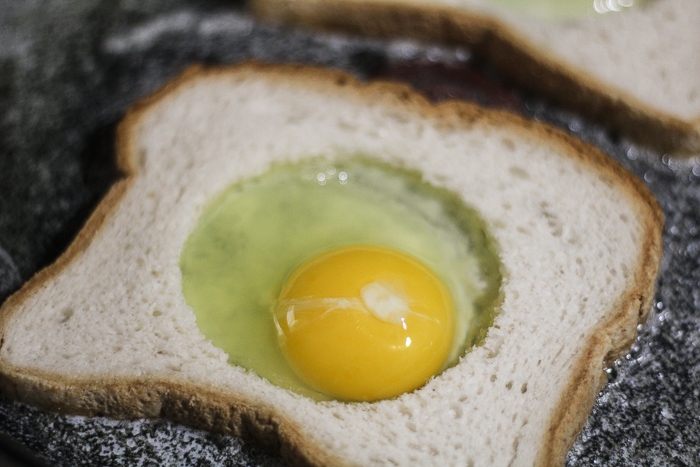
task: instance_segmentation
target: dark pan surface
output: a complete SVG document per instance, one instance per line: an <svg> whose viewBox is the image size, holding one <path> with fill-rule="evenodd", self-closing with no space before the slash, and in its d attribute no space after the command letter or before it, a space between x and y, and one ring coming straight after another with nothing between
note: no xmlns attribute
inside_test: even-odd
<svg viewBox="0 0 700 467"><path fill-rule="evenodd" d="M111 145L114 127L131 103L155 90L192 63L229 64L252 58L267 62L289 62L344 69L362 79L378 77L409 82L433 99L460 98L505 108L552 123L597 146L637 175L655 194L666 216L663 262L654 313L628 355L609 369L610 383L601 392L587 424L566 460L568 465L700 465L700 163L647 152L581 118L513 89L462 50L343 38L277 29L251 21L236 2L74 1L0 0L0 304L41 268L52 262L65 248L116 176ZM123 421L54 415L0 398L0 461L39 466L23 447L56 465L281 465L280 460L235 438L210 434L161 420Z"/></svg>

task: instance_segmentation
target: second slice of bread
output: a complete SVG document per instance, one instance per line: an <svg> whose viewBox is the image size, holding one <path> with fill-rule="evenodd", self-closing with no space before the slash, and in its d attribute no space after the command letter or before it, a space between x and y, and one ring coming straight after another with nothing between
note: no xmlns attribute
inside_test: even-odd
<svg viewBox="0 0 700 467"><path fill-rule="evenodd" d="M253 439L292 462L316 465L545 465L560 463L586 418L605 376L604 365L625 351L650 308L660 253L661 213L644 186L598 151L542 124L453 102L434 106L402 86L358 83L344 74L313 69L249 64L233 68L190 71L156 96L136 105L119 128L119 165L127 177L112 189L67 252L8 300L0 310L0 386L7 395L38 406L63 412L120 417L165 417L194 426ZM183 297L179 263L182 247L208 202L231 183L261 174L275 162L358 153L421 171L428 182L451 190L480 212L499 246L503 272L502 304L482 346L470 350L458 363L417 390L394 399L370 403L317 402L279 388L251 373L227 363L227 356L199 333L193 312Z"/></svg>
<svg viewBox="0 0 700 467"><path fill-rule="evenodd" d="M517 83L609 125L642 143L664 151L700 153L700 33L697 28L700 18L700 2L693 0L656 0L619 13L610 13L563 21L540 19L503 8L484 0L250 0L251 8L258 15L276 22L390 37L403 37L471 46L476 53L484 56Z"/></svg>

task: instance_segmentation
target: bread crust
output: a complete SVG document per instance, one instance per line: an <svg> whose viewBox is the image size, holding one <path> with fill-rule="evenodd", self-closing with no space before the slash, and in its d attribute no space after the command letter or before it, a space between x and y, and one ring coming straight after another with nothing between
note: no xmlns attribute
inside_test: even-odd
<svg viewBox="0 0 700 467"><path fill-rule="evenodd" d="M511 80L526 89L549 98L556 103L571 109L626 135L638 143L660 152L673 152L679 155L691 155L700 151L700 114L687 121L654 108L623 90L617 89L598 80L585 71L563 63L535 44L527 37L514 31L504 22L499 19L456 7L415 3L407 1L342 0L250 0L249 5L254 14L274 22L386 38L404 37L452 45L465 45L488 60Z"/></svg>
<svg viewBox="0 0 700 467"><path fill-rule="evenodd" d="M506 111L486 110L467 103L450 101L435 105L403 85L379 82L361 83L345 73L298 66L274 66L250 62L241 65L217 69L191 68L154 95L135 104L119 126L117 136L117 163L123 178L113 186L69 247L54 263L37 274L3 304L0 310L0 349L3 345L8 325L18 311L18 305L44 285L84 252L94 238L101 234L100 228L115 210L139 172L140 165L135 143L140 122L161 103L202 79L214 76L264 75L267 80L294 81L322 90L344 91L362 103L382 103L434 119L440 126L466 128L476 125L507 125L512 131L533 134L557 146L561 151L612 183L619 184L634 202L646 227L633 282L621 297L610 318L596 328L580 356L566 390L560 397L551 415L547 435L539 449L538 465L560 465L587 417L598 391L605 381L604 366L622 355L635 338L637 324L644 321L651 306L661 251L662 212L651 194L642 183L600 151L558 130L538 122L525 120ZM10 397L48 410L65 413L122 418L163 417L194 427L243 437L279 454L292 465L348 465L350 460L336 457L306 439L294 422L277 413L275 409L245 400L232 393L225 393L195 384L149 377L133 378L76 378L14 366L2 359L0 363L0 390Z"/></svg>

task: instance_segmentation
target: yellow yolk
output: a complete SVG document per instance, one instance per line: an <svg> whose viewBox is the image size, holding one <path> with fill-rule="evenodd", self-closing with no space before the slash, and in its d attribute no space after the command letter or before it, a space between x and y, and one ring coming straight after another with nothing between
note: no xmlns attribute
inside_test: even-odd
<svg viewBox="0 0 700 467"><path fill-rule="evenodd" d="M274 312L280 345L291 367L310 387L341 400L370 401L393 397L418 388L439 371L445 362L454 339L454 311L451 297L440 279L419 261L405 254L388 248L363 245L353 245L326 252L300 266L285 283Z"/></svg>

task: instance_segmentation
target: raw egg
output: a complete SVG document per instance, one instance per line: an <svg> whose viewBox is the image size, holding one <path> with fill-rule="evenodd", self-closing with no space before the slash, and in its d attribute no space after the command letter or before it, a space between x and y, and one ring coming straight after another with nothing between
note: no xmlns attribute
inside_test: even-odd
<svg viewBox="0 0 700 467"><path fill-rule="evenodd" d="M480 216L453 193L425 182L419 173L359 155L336 160L317 158L275 166L258 177L234 183L206 205L185 244L180 259L184 297L193 310L202 335L227 353L231 364L242 367L279 386L318 400L335 399L351 401L390 398L422 386L429 378L451 366L482 337L492 322L501 279L497 251Z"/></svg>
<svg viewBox="0 0 700 467"><path fill-rule="evenodd" d="M326 252L303 264L287 279L275 308L274 316L282 349L291 366L304 381L316 390L342 400L370 401L396 396L421 386L442 367L447 358L454 339L454 308L450 294L438 276L416 259L393 249L364 245L353 245Z"/></svg>

